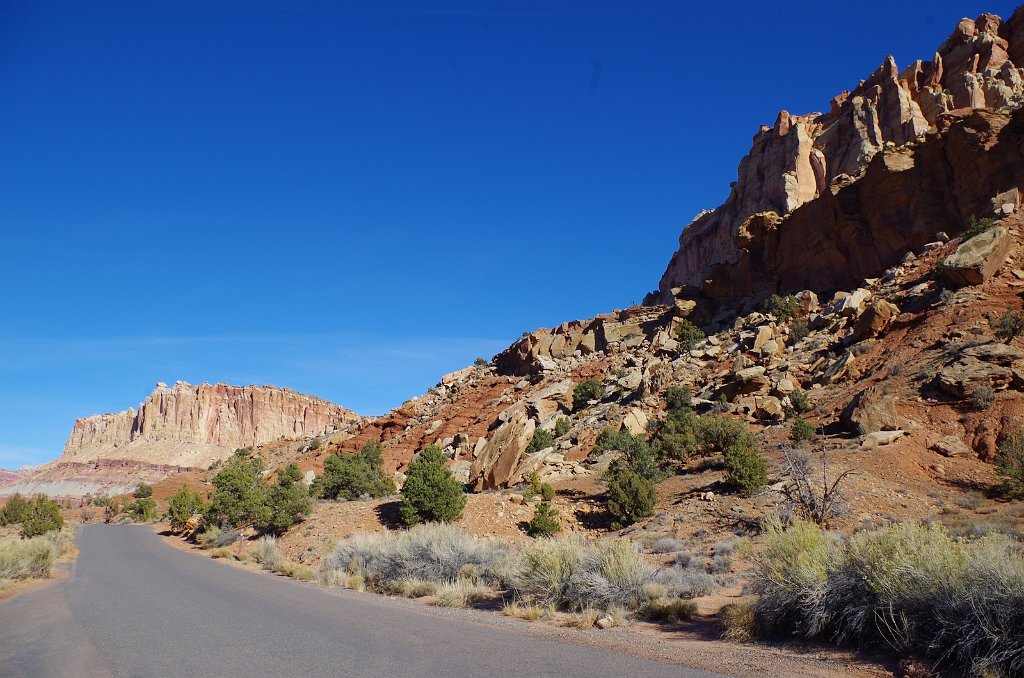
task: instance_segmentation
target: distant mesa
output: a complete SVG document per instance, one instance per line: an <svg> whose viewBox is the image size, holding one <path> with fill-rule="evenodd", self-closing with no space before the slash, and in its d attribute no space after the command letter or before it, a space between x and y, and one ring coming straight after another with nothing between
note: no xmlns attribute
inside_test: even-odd
<svg viewBox="0 0 1024 678"><path fill-rule="evenodd" d="M75 421L62 455L56 460L11 483L0 486L0 495L14 493L46 493L54 496L73 497L101 491L126 491L141 481L151 482L183 470L204 469L217 460L228 457L236 448L258 446L282 438L298 438L330 433L362 419L356 413L322 399L273 386L232 386L225 384L192 385L179 380L171 388L161 382L138 408L81 418Z"/></svg>

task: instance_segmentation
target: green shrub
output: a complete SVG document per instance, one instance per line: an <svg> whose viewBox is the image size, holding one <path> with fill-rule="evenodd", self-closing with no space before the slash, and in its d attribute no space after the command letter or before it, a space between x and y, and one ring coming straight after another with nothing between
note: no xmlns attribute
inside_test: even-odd
<svg viewBox="0 0 1024 678"><path fill-rule="evenodd" d="M293 463L278 472L277 482L266 491L266 499L268 511L266 521L254 524L261 531L279 535L285 531L304 516L309 514L313 507L308 493L302 482L302 471Z"/></svg>
<svg viewBox="0 0 1024 678"><path fill-rule="evenodd" d="M789 394L790 405L795 413L800 414L810 412L814 406L806 392L801 390L796 390Z"/></svg>
<svg viewBox="0 0 1024 678"><path fill-rule="evenodd" d="M689 388L678 386L670 386L665 393L666 404L669 411L688 409L692 408L692 392Z"/></svg>
<svg viewBox="0 0 1024 678"><path fill-rule="evenodd" d="M795 344L808 336L811 331L808 321L804 318L798 318L793 320L790 329L789 338L792 344Z"/></svg>
<svg viewBox="0 0 1024 678"><path fill-rule="evenodd" d="M571 423L568 417L561 416L556 420L554 432L556 437L561 437L568 433L571 427Z"/></svg>
<svg viewBox="0 0 1024 678"><path fill-rule="evenodd" d="M109 504L110 498L107 494L100 494L95 496L92 500L92 504L97 507L105 508Z"/></svg>
<svg viewBox="0 0 1024 678"><path fill-rule="evenodd" d="M22 524L32 509L32 502L26 499L19 493L14 493L0 511L0 526L4 526L18 524Z"/></svg>
<svg viewBox="0 0 1024 678"><path fill-rule="evenodd" d="M266 488L263 475L264 465L258 457L250 457L251 449L238 449L211 480L216 489L210 500L207 510L207 518L213 524L226 524L236 527L252 524L265 524L269 519L269 509L266 503Z"/></svg>
<svg viewBox="0 0 1024 678"><path fill-rule="evenodd" d="M687 407L676 407L670 409L665 419L657 424L653 440L653 448L661 459L685 463L689 458L699 447L698 436L699 419L695 412Z"/></svg>
<svg viewBox="0 0 1024 678"><path fill-rule="evenodd" d="M692 350L707 337L704 332L690 320L684 318L676 325L676 338L679 344L680 349L687 352Z"/></svg>
<svg viewBox="0 0 1024 678"><path fill-rule="evenodd" d="M531 473L529 480L529 484L524 496L528 499L539 494L546 501L550 501L554 495L554 490L551 485L541 482L538 471L534 469Z"/></svg>
<svg viewBox="0 0 1024 678"><path fill-rule="evenodd" d="M341 499L354 500L367 495L372 498L390 495L396 491L393 479L384 473L381 443L373 441L365 444L357 454L333 454L324 461L324 472L314 480L312 491L315 495L328 499Z"/></svg>
<svg viewBox="0 0 1024 678"><path fill-rule="evenodd" d="M1024 333L1024 311L1009 311L998 319L990 318L988 323L998 339L1006 343L1010 343L1018 336Z"/></svg>
<svg viewBox="0 0 1024 678"><path fill-rule="evenodd" d="M526 453L531 454L554 446L554 440L551 434L547 431L543 429L537 428L534 432L532 439L526 449Z"/></svg>
<svg viewBox="0 0 1024 678"><path fill-rule="evenodd" d="M730 445L724 455L728 483L743 496L748 497L754 495L768 483L767 463L759 451L756 440L753 435L745 431L743 435Z"/></svg>
<svg viewBox="0 0 1024 678"><path fill-rule="evenodd" d="M50 500L44 495L38 495L25 516L22 523L21 536L27 538L44 535L51 531L60 530L63 526L64 521L60 511L60 507L57 503Z"/></svg>
<svg viewBox="0 0 1024 678"><path fill-rule="evenodd" d="M696 426L696 434L700 451L704 455L719 453L724 453L747 433L746 424L742 420L723 415L712 415L698 418Z"/></svg>
<svg viewBox="0 0 1024 678"><path fill-rule="evenodd" d="M963 234L962 241L966 241L989 230L995 225L995 221L991 218L977 218L972 215L969 221L968 227Z"/></svg>
<svg viewBox="0 0 1024 678"><path fill-rule="evenodd" d="M596 379L591 379L575 385L573 391L573 407L576 412L586 408L591 400L600 400L604 395L604 388L601 382Z"/></svg>
<svg viewBox="0 0 1024 678"><path fill-rule="evenodd" d="M401 491L400 514L404 523L411 526L421 522L450 522L457 519L461 516L466 500L463 488L445 465L446 457L439 447L431 445L425 449L410 463L406 473L406 480Z"/></svg>
<svg viewBox="0 0 1024 678"><path fill-rule="evenodd" d="M541 502L535 509L534 515L528 525L527 533L532 537L545 538L550 537L562 530L557 517L558 515L547 502Z"/></svg>
<svg viewBox="0 0 1024 678"><path fill-rule="evenodd" d="M137 499L141 499L150 498L153 492L153 487L146 483L140 483L136 489L133 493L133 497Z"/></svg>
<svg viewBox="0 0 1024 678"><path fill-rule="evenodd" d="M796 418L793 423L790 430L790 437L793 442L797 444L803 443L811 440L815 437L816 430L813 424L801 418Z"/></svg>
<svg viewBox="0 0 1024 678"><path fill-rule="evenodd" d="M661 467L655 452L643 437L631 434L625 430L617 430L613 427L609 426L603 429L595 445L594 451L601 453L608 451L617 451L622 453L623 457L613 463L613 468L627 467L651 482L659 482L668 476Z"/></svg>
<svg viewBox="0 0 1024 678"><path fill-rule="evenodd" d="M137 498L125 506L125 511L129 513L132 519L136 521L147 522L156 518L157 514L155 501L150 496Z"/></svg>
<svg viewBox="0 0 1024 678"><path fill-rule="evenodd" d="M613 472L607 491L607 509L613 520L612 529L618 529L633 524L639 520L653 515L656 501L656 493L654 483L628 467L623 467Z"/></svg>
<svg viewBox="0 0 1024 678"><path fill-rule="evenodd" d="M797 301L796 297L792 295L780 296L777 294L772 294L769 298L765 300L762 306L762 311L773 316L780 321L784 321L790 319L794 314L796 309Z"/></svg>
<svg viewBox="0 0 1024 678"><path fill-rule="evenodd" d="M855 534L847 541L836 539L809 522L797 521L786 530L776 520L765 532L765 549L758 560L754 585L760 596L756 604L756 627L758 632L864 646L889 645L901 653L918 654L937 664L952 664L974 675L1020 675L1024 668L1024 625L1020 624L1024 601L1024 556L1005 536L993 533L979 539L955 539L937 522L927 526L906 523Z"/></svg>
<svg viewBox="0 0 1024 678"><path fill-rule="evenodd" d="M1024 431L1017 430L1010 432L998 446L998 453L996 459L997 472L1002 477L1005 491L1011 496L1018 499L1024 499Z"/></svg>
<svg viewBox="0 0 1024 678"><path fill-rule="evenodd" d="M205 506L201 496L184 485L169 498L168 510L170 523L172 529L179 531L184 529L187 522L193 515L203 513Z"/></svg>
<svg viewBox="0 0 1024 678"><path fill-rule="evenodd" d="M474 360L474 364L475 366L480 367L486 366L489 364L487 360L483 357L479 357Z"/></svg>

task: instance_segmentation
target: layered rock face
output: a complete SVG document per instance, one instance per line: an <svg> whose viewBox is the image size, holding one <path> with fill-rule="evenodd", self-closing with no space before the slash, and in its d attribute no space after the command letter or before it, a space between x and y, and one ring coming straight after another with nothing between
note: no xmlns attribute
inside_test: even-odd
<svg viewBox="0 0 1024 678"><path fill-rule="evenodd" d="M153 482L184 471L207 468L214 461L228 457L236 448L257 446L282 438L297 438L330 433L361 421L358 415L333 403L286 389L269 386L192 385L178 381L171 388L161 382L139 407L117 413L96 415L76 420L60 458L3 487L0 494L10 494L16 491L26 494L45 493L55 496L73 497L96 492L117 493L133 488L140 482Z"/></svg>
<svg viewBox="0 0 1024 678"><path fill-rule="evenodd" d="M1019 207L1020 171L1019 122L1006 112L1024 103L1024 33L1024 7L1005 22L992 14L962 20L931 61L917 61L900 71L892 57L852 91L833 98L828 112L797 116L782 111L772 127L764 126L755 137L751 151L740 163L737 180L726 202L714 211L701 213L681 234L678 247L649 303L670 303L673 297L699 292L718 302L733 301L766 288L837 288L886 268L897 251L921 247L940 230L959 232L971 215L997 214L1007 203ZM999 157L991 160L978 156L995 150Z"/></svg>
<svg viewBox="0 0 1024 678"><path fill-rule="evenodd" d="M136 411L131 408L120 413L95 415L76 420L59 462L82 462L112 458L191 467L204 467L238 448L260 445L282 437L295 438L332 432L359 419L358 415L332 403L285 389L267 386L192 385L178 381L172 388L161 383Z"/></svg>

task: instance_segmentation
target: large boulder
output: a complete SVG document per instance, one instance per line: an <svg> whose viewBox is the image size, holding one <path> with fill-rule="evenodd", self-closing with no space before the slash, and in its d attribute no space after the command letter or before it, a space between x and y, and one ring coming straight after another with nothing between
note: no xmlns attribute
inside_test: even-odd
<svg viewBox="0 0 1024 678"><path fill-rule="evenodd" d="M895 397L886 393L881 386L875 385L868 387L863 391L855 396L841 415L842 422L855 432L864 434L887 430L896 430L900 428Z"/></svg>
<svg viewBox="0 0 1024 678"><path fill-rule="evenodd" d="M1012 368L982 361L969 355L942 369L937 376L937 384L941 390L951 395L961 398L971 396L981 385L1000 389L1006 387L1013 379L1013 372Z"/></svg>
<svg viewBox="0 0 1024 678"><path fill-rule="evenodd" d="M885 300L877 300L868 306L858 320L852 336L852 341L856 342L865 339L879 336L900 313L900 309L894 304Z"/></svg>
<svg viewBox="0 0 1024 678"><path fill-rule="evenodd" d="M930 449L946 457L963 457L971 455L971 451L963 442L960 438L954 435L949 435L942 438L930 446Z"/></svg>
<svg viewBox="0 0 1024 678"><path fill-rule="evenodd" d="M499 488L507 484L511 475L521 462L524 453L531 441L536 428L536 423L521 410L515 412L509 420L498 427L479 452L472 466L469 479L477 491Z"/></svg>
<svg viewBox="0 0 1024 678"><path fill-rule="evenodd" d="M953 254L942 261L942 270L944 277L954 284L960 286L980 285L990 279L1005 261L1012 243L1012 240L1006 228L996 226L962 243Z"/></svg>

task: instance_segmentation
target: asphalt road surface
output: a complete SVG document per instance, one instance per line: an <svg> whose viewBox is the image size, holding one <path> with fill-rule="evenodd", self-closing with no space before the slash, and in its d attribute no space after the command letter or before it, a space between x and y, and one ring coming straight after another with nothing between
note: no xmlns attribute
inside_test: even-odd
<svg viewBox="0 0 1024 678"><path fill-rule="evenodd" d="M236 568L168 546L146 526L84 526L78 537L80 555L69 579L26 592L0 604L0 676L142 676L358 676L387 677L508 676L603 676L711 678L713 674L571 643L544 639L474 621L469 615L439 614L373 596L327 590Z"/></svg>

